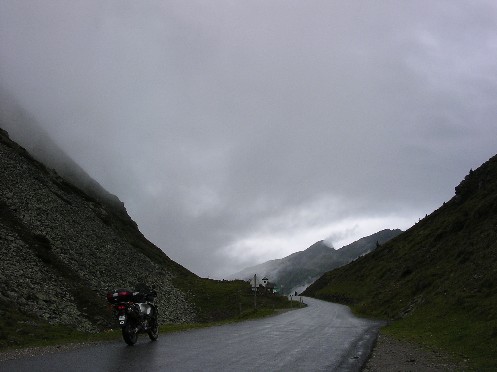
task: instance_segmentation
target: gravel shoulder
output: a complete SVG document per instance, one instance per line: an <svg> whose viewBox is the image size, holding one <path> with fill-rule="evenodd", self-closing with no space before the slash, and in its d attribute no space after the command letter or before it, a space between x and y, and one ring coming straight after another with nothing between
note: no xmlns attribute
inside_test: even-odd
<svg viewBox="0 0 497 372"><path fill-rule="evenodd" d="M59 345L48 346L38 347L28 347L16 349L12 349L4 350L0 351L0 363L4 361L15 359L27 358L42 355L61 352L79 349L93 345L109 343L115 341L96 341L92 342L82 342Z"/></svg>
<svg viewBox="0 0 497 372"><path fill-rule="evenodd" d="M380 333L375 346L368 360L362 370L364 372L385 372L394 371L398 372L411 371L469 371L470 369L466 364L455 362L449 355L441 353L437 351L426 349L412 342L398 340L390 336L386 335Z"/></svg>

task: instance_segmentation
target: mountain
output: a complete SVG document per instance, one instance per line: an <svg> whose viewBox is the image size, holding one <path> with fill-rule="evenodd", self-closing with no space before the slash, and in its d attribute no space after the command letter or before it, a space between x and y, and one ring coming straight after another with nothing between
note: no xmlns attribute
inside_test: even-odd
<svg viewBox="0 0 497 372"><path fill-rule="evenodd" d="M497 340L497 155L476 169L471 171L455 189L455 194L452 199L408 230L372 252L347 265L325 274L305 291L305 295L349 304L359 314L392 320L390 332L435 348L443 348L473 363L473 367L479 370L496 370Z"/></svg>
<svg viewBox="0 0 497 372"><path fill-rule="evenodd" d="M260 279L265 276L271 281L281 287L282 293L291 294L295 292L299 293L312 283L324 273L334 268L342 266L362 255L368 253L376 248L377 243L381 244L396 236L401 233L401 230L390 230L386 229L336 250L328 245L323 241L319 241L303 251L294 253L284 258L268 261L264 263L250 267L230 276L232 278L237 278L245 280L250 280L256 273Z"/></svg>
<svg viewBox="0 0 497 372"><path fill-rule="evenodd" d="M56 170L59 175L75 185L89 195L113 208L117 212L127 215L124 205L117 197L106 190L97 182L92 178L68 155L57 145L39 124L36 119L20 106L14 98L4 88L0 86L0 126L9 133L9 137L21 145L37 160L47 166Z"/></svg>
<svg viewBox="0 0 497 372"><path fill-rule="evenodd" d="M106 325L107 306L105 302L106 291L114 288L133 287L139 282L152 282L158 288L162 322L178 322L195 320L196 314L195 305L188 296L174 281L175 276L195 276L167 257L161 250L145 239L129 216L93 198L32 157L27 151L9 138L8 133L0 128L0 255L0 310L4 312L10 309L33 315L49 322L69 325L84 330L94 330Z"/></svg>
<svg viewBox="0 0 497 372"><path fill-rule="evenodd" d="M250 309L253 303L250 285L243 281L222 281L200 278L169 258L164 252L144 237L123 206L87 193L51 168L38 161L25 149L11 139L3 128L5 117L0 120L0 347L18 346L49 339L57 340L75 330L94 332L111 327L116 323L106 301L106 292L118 288L135 288L138 282L156 286L160 323L186 323L215 321L238 316L241 308ZM287 307L282 298L269 298L259 302L260 308Z"/></svg>

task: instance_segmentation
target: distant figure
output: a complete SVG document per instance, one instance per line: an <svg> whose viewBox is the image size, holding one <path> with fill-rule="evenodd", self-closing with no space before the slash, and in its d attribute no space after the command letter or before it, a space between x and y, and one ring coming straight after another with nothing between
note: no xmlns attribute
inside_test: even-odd
<svg viewBox="0 0 497 372"><path fill-rule="evenodd" d="M295 296L299 295L298 294L296 290L295 292Z"/></svg>

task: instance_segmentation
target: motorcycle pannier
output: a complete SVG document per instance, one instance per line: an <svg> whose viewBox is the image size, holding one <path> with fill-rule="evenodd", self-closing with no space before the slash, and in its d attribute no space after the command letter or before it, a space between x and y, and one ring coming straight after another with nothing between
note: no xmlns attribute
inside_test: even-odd
<svg viewBox="0 0 497 372"><path fill-rule="evenodd" d="M125 289L120 289L107 293L107 301L111 303L128 302L133 300L133 292L129 290Z"/></svg>

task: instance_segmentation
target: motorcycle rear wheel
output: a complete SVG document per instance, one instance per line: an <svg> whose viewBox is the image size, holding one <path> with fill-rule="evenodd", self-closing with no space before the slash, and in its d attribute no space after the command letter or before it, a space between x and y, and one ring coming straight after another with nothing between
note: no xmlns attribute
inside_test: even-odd
<svg viewBox="0 0 497 372"><path fill-rule="evenodd" d="M124 340L128 345L132 346L136 343L138 338L138 334L135 329L128 324L124 327L122 329L122 335Z"/></svg>
<svg viewBox="0 0 497 372"><path fill-rule="evenodd" d="M155 341L158 339L159 332L158 330L158 326L156 325L155 324L152 328L147 331L148 335L150 339L150 340Z"/></svg>
<svg viewBox="0 0 497 372"><path fill-rule="evenodd" d="M151 321L150 327L147 331L150 340L155 341L158 339L159 332L158 319L158 315L157 310L154 306L153 315Z"/></svg>

